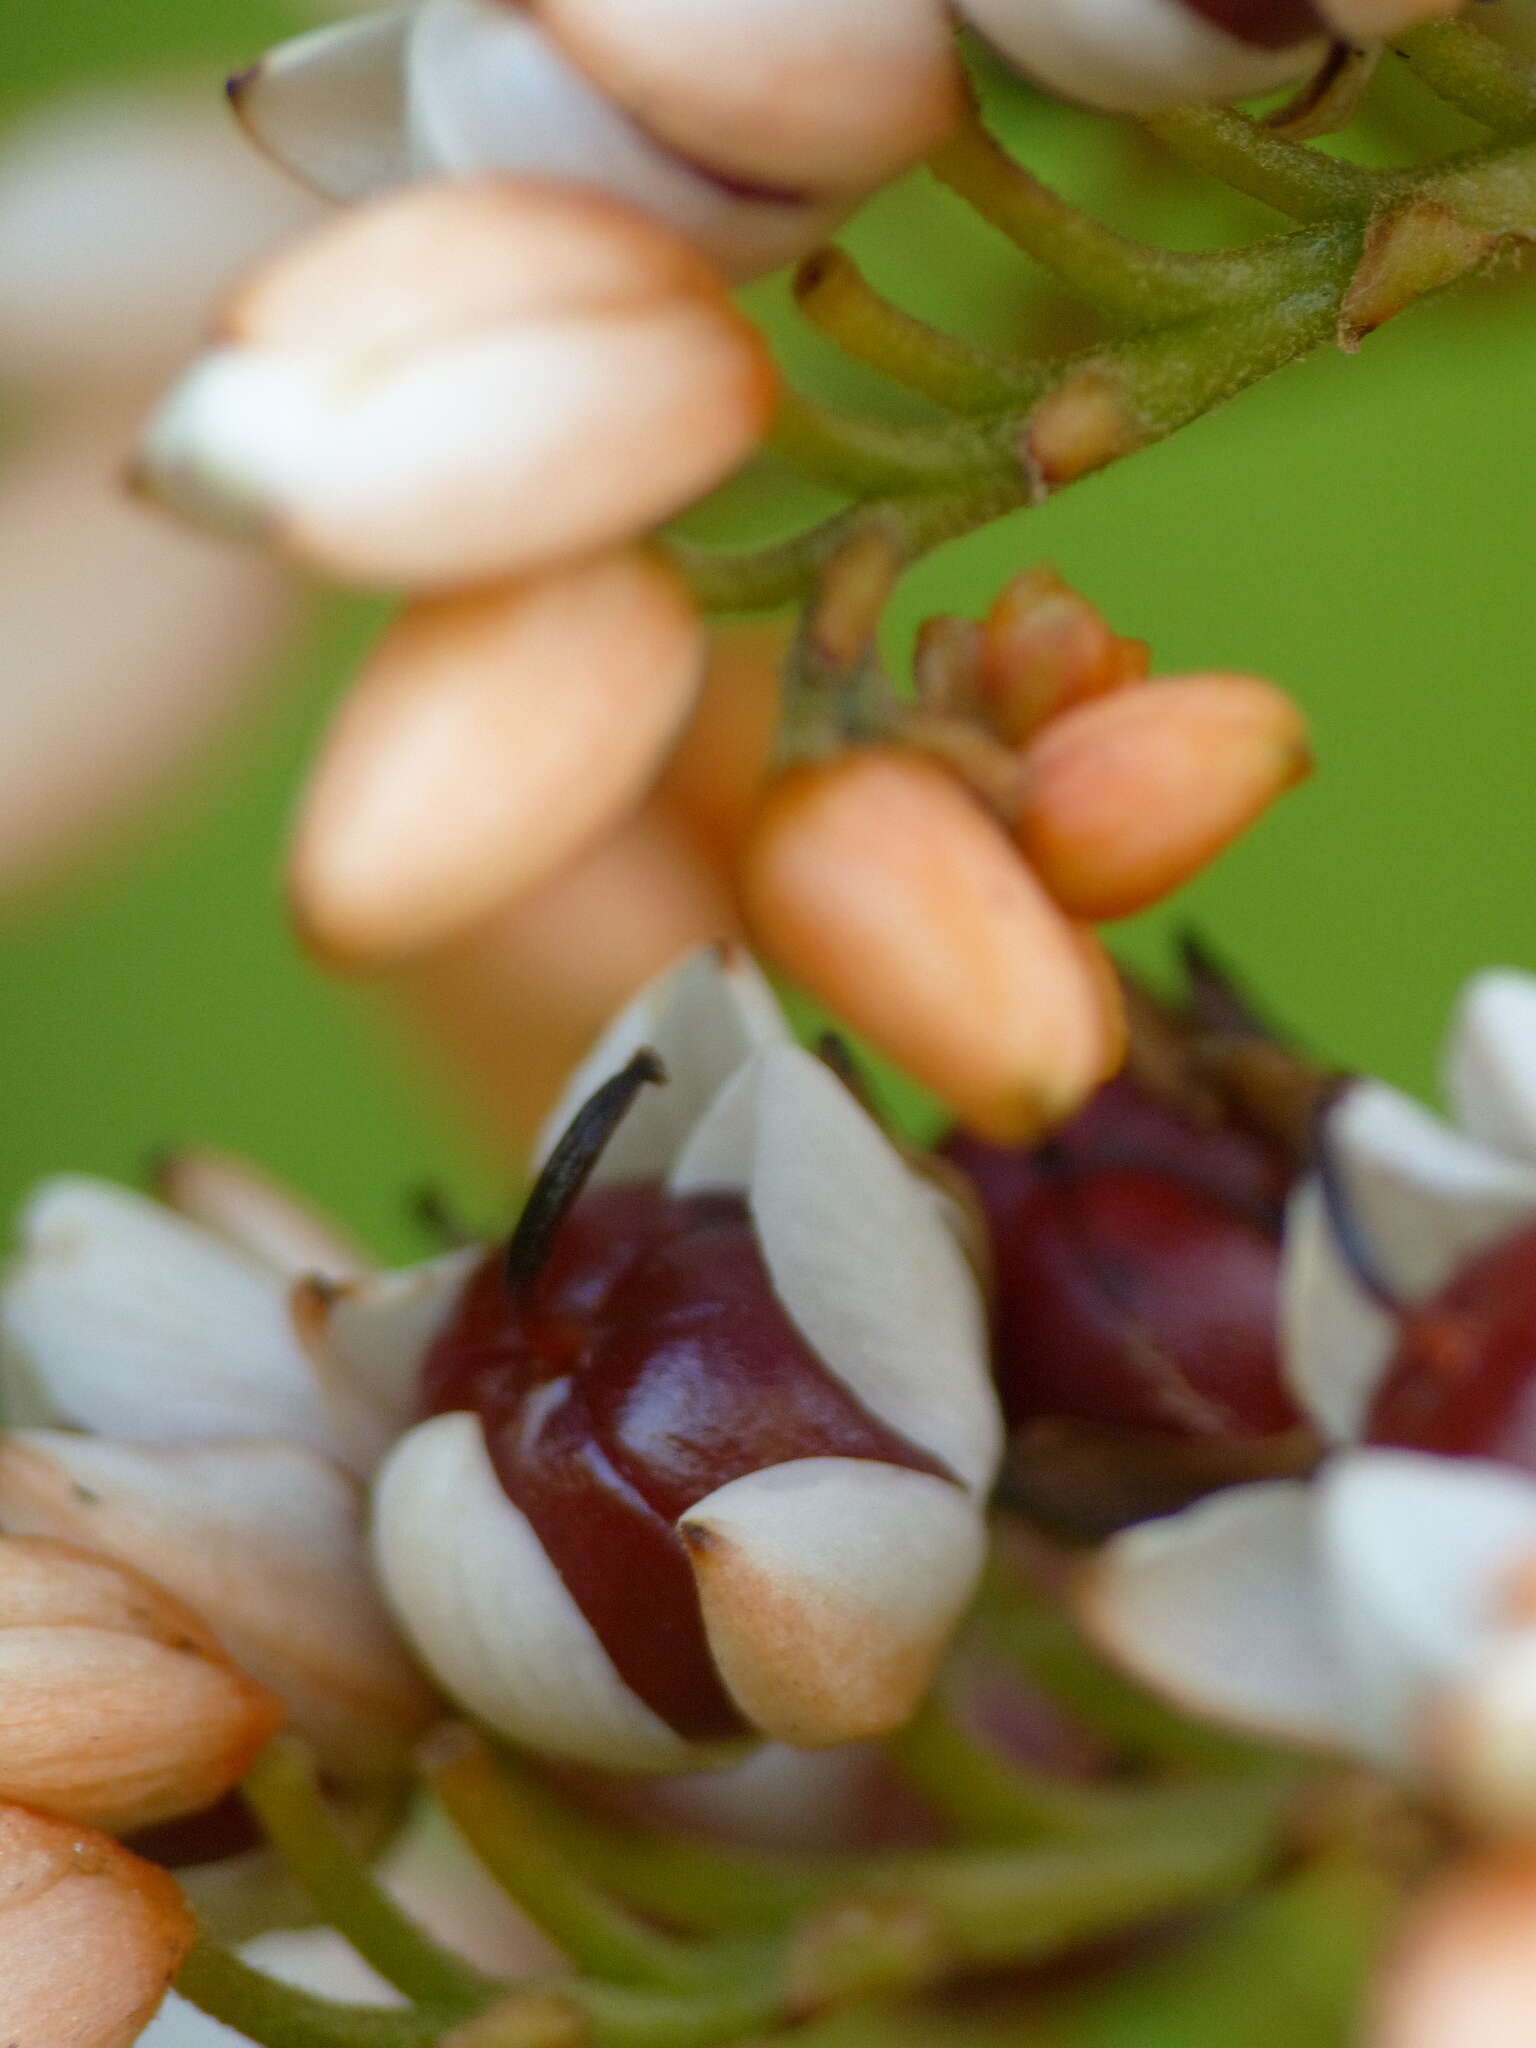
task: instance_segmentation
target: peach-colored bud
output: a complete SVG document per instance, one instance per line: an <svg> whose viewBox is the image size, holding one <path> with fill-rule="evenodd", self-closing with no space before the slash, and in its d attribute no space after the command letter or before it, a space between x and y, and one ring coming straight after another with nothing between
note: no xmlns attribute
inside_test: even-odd
<svg viewBox="0 0 1536 2048"><path fill-rule="evenodd" d="M676 818L655 803L533 895L410 966L401 983L408 1011L433 1046L435 1072L448 1068L478 1121L511 1159L523 1160L573 1068L608 1021L640 987L697 945L738 934L739 919L722 886Z"/></svg>
<svg viewBox="0 0 1536 2048"><path fill-rule="evenodd" d="M985 710L1005 739L1022 744L1045 720L1080 703L1144 678L1148 669L1147 645L1115 634L1099 611L1048 567L1040 567L1014 578L999 596L983 624L980 648L980 687Z"/></svg>
<svg viewBox="0 0 1536 2048"><path fill-rule="evenodd" d="M787 624L754 622L714 629L708 666L695 709L658 788L660 797L684 819L709 854L725 863L736 856L769 769L780 709L780 672L791 633Z"/></svg>
<svg viewBox="0 0 1536 2048"><path fill-rule="evenodd" d="M1438 1881L1412 1912L1384 1960L1367 2025L1360 2037L1365 2048L1528 2048L1536 2035L1536 1859L1528 1850L1504 1852L1466 1863Z"/></svg>
<svg viewBox="0 0 1536 2048"><path fill-rule="evenodd" d="M953 1106L966 1123L999 1142L1020 1142L1067 1116L1102 1077L1119 1034L1118 1001L1076 929L1048 898L998 825L958 781L932 763L898 748L873 748L790 770L770 787L745 850L740 883L749 925L765 949L855 1028Z"/></svg>
<svg viewBox="0 0 1536 2048"><path fill-rule="evenodd" d="M1050 723L1026 752L1024 790L1016 825L1018 839L1050 893L1074 917L1096 921L1129 915L1169 894L1215 857L1287 789L1304 779L1311 765L1305 722L1292 699L1265 681L1237 675L1202 675L1163 681L1088 704Z"/></svg>
<svg viewBox="0 0 1536 2048"><path fill-rule="evenodd" d="M198 523L271 539L324 572L345 580L429 588L473 583L585 554L651 528L721 481L751 453L772 415L776 379L762 339L697 253L653 224L589 192L488 179L419 187L343 216L268 265L226 306L219 339L164 400L140 452L139 482L166 505Z"/></svg>
<svg viewBox="0 0 1536 2048"><path fill-rule="evenodd" d="M15 1807L0 1807L0 2040L19 2048L131 2048L155 2013L195 1936L195 1925L172 1878L101 1835Z"/></svg>
<svg viewBox="0 0 1536 2048"><path fill-rule="evenodd" d="M382 965L430 948L540 886L640 802L692 706L704 658L704 638L683 584L660 559L636 550L522 582L417 604L387 634L343 708L315 772L300 820L291 868L292 901L305 938L325 958L355 966Z"/></svg>
<svg viewBox="0 0 1536 2048"><path fill-rule="evenodd" d="M929 153L959 116L962 103L960 72L945 8L934 0L779 0L772 6L728 0L535 0L535 13L603 91L677 151L719 172L780 187L852 192L874 188Z"/></svg>
<svg viewBox="0 0 1536 2048"><path fill-rule="evenodd" d="M84 1824L125 1832L206 1807L235 1785L284 1718L280 1702L235 1667L202 1621L152 1580L108 1559L47 1538L0 1537L0 1796Z"/></svg>

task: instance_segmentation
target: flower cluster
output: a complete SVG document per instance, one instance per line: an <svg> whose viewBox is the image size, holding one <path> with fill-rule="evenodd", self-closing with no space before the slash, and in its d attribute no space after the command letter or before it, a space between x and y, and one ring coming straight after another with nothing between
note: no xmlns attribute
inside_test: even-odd
<svg viewBox="0 0 1536 2048"><path fill-rule="evenodd" d="M1200 1711L1287 1739L1345 1748L1429 1787L1478 1828L1528 1834L1536 1817L1531 1571L1536 1552L1536 1459L1531 1431L1533 1246L1536 1242L1536 981L1506 971L1477 979L1465 995L1446 1064L1457 1129L1378 1082L1353 1085L1326 1118L1322 1166L1292 1196L1283 1283L1284 1366L1294 1393L1335 1448L1316 1480L1244 1486L1114 1540L1093 1571L1085 1611L1103 1641L1142 1675Z"/></svg>
<svg viewBox="0 0 1536 2048"><path fill-rule="evenodd" d="M0 1513L9 1529L77 1542L143 1570L208 1614L241 1664L275 1688L338 1782L394 1771L433 1710L372 1595L357 1473L372 1484L374 1557L393 1612L446 1692L485 1722L533 1749L617 1768L675 1771L765 1735L812 1747L891 1729L916 1706L981 1565L983 1504L1001 1444L976 1287L938 1196L902 1162L834 1075L796 1047L750 962L702 954L641 998L576 1077L511 1245L452 1254L406 1273L374 1274L259 1182L216 1161L183 1161L167 1190L189 1217L93 1182L60 1182L40 1192L24 1219L22 1255L0 1302L11 1407L50 1423L0 1438Z"/></svg>

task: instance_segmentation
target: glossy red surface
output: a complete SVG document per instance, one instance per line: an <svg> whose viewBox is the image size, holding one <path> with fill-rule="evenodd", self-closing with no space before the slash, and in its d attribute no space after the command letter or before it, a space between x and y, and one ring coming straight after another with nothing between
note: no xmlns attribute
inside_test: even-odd
<svg viewBox="0 0 1536 2048"><path fill-rule="evenodd" d="M725 1738L741 1729L707 1651L691 1569L674 1524L716 1487L769 1466L817 1455L866 1458L932 1471L935 1463L871 1416L810 1350L775 1294L744 1202L727 1196L674 1197L648 1185L600 1189L581 1196L560 1227L538 1283L520 1298L508 1288L499 1249L484 1261L423 1369L423 1408L427 1415L466 1409L480 1416L493 1465L631 1689L678 1732L698 1741Z"/></svg>
<svg viewBox="0 0 1536 2048"><path fill-rule="evenodd" d="M964 1137L951 1138L943 1150L974 1179L990 1224L998 1278L994 1352L998 1382L1010 1424L1052 1416L1201 1436L1257 1437L1288 1428L1300 1418L1280 1376L1277 1336L1280 1207L1290 1171L1282 1155L1262 1139L1233 1126L1200 1126L1124 1079L1111 1083L1046 1149L1003 1151Z"/></svg>

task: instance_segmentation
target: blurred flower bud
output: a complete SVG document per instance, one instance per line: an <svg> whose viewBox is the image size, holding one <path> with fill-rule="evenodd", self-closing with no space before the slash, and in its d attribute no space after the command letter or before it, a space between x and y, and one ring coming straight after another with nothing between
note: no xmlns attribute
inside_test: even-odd
<svg viewBox="0 0 1536 2048"><path fill-rule="evenodd" d="M1528 1848L1470 1857L1443 1873L1411 1907L1379 1967L1361 2040L1365 2048L1522 2048L1536 2037L1536 1960L1531 1935L1536 1922L1536 1856Z"/></svg>
<svg viewBox="0 0 1536 2048"><path fill-rule="evenodd" d="M556 40L618 105L684 156L738 179L834 193L870 190L926 156L961 113L960 70L941 0L792 0L766 8L757 0L535 0L534 11Z"/></svg>
<svg viewBox="0 0 1536 2048"><path fill-rule="evenodd" d="M577 1076L553 1151L512 1241L483 1260L423 1352L417 1410L428 1414L391 1453L376 1487L375 1542L381 1574L399 1619L446 1690L480 1720L534 1749L619 1770L675 1771L731 1754L757 1736L815 1748L892 1730L915 1709L974 1583L984 1549L982 1503L1000 1448L979 1304L970 1274L935 1202L836 1078L795 1046L749 962L702 956L641 997Z"/></svg>
<svg viewBox="0 0 1536 2048"><path fill-rule="evenodd" d="M791 632L780 620L711 627L709 661L695 708L658 788L661 800L693 830L707 855L727 865L735 860L769 770L780 715L781 671Z"/></svg>
<svg viewBox="0 0 1536 2048"><path fill-rule="evenodd" d="M748 921L763 949L857 1030L951 1105L967 1125L1000 1143L1031 1138L1070 1114L1117 1063L1123 1050L1123 1017L1113 980L1091 935L1070 923L1047 897L998 825L956 779L914 753L873 748L788 770L768 790L743 856L741 887Z"/></svg>
<svg viewBox="0 0 1536 2048"><path fill-rule="evenodd" d="M404 968L397 984L441 1071L462 1091L480 1126L503 1142L507 1157L524 1157L569 1073L610 1017L674 960L705 943L738 935L738 919L721 880L673 812L654 802L538 890Z"/></svg>
<svg viewBox="0 0 1536 2048"><path fill-rule="evenodd" d="M265 267L226 306L219 340L162 403L140 455L142 487L194 521L271 538L323 571L344 580L421 585L465 584L556 562L644 531L720 481L752 451L773 408L774 376L763 343L698 257L665 232L591 194L487 180L418 190L343 217Z"/></svg>
<svg viewBox="0 0 1536 2048"><path fill-rule="evenodd" d="M1101 613L1049 568L1036 568L1012 580L996 600L982 626L979 647L979 691L984 708L1004 738L1017 745L1030 738L1041 724L1058 713L1145 677L1149 663L1146 644L1114 634Z"/></svg>
<svg viewBox="0 0 1536 2048"><path fill-rule="evenodd" d="M1018 840L1052 896L1073 916L1096 921L1129 915L1159 900L1193 876L1310 771L1311 759L1304 722L1294 702L1269 683L1238 675L1176 677L1084 706L1052 721L1025 754L1026 780L1016 823Z"/></svg>
<svg viewBox="0 0 1536 2048"><path fill-rule="evenodd" d="M331 1775L348 1783L380 1780L404 1768L413 1745L434 1716L434 1697L404 1653L369 1583L360 1488L337 1465L299 1446L270 1441L164 1445L116 1443L83 1435L41 1430L0 1434L0 1519L10 1531L81 1545L135 1574L144 1573L207 1621L239 1665L282 1698L294 1726L316 1747Z"/></svg>
<svg viewBox="0 0 1536 2048"><path fill-rule="evenodd" d="M235 110L259 146L317 189L344 200L370 196L413 178L499 172L541 183L595 188L663 222L739 278L773 270L821 242L848 210L858 184L821 194L804 189L793 163L774 164L763 186L672 146L645 126L644 109L620 110L528 9L502 0L423 0L416 6L391 8L284 43L230 85ZM682 45L681 66L699 58L697 24ZM761 32L741 36L735 45L756 63ZM703 94L711 72L702 61L694 74ZM918 0L901 0L909 14L918 15ZM754 80L770 96L761 70Z"/></svg>
<svg viewBox="0 0 1536 2048"><path fill-rule="evenodd" d="M198 85L95 88L50 101L8 129L0 153L0 375L54 395L135 391L176 369L215 292L256 257L318 216L321 209L244 150L222 107Z"/></svg>
<svg viewBox="0 0 1536 2048"><path fill-rule="evenodd" d="M1127 0L960 0L960 16L987 37L1004 57L1061 97L1108 111L1144 114L1188 101L1247 97L1286 85L1323 60L1331 30L1314 0Z"/></svg>
<svg viewBox="0 0 1536 2048"><path fill-rule="evenodd" d="M138 1859L104 1837L15 1807L0 1807L0 2039L26 2048L130 2048L151 2020L195 1936L194 1922L169 1874Z"/></svg>
<svg viewBox="0 0 1536 2048"><path fill-rule="evenodd" d="M208 1806L236 1784L284 1718L278 1701L238 1670L197 1616L152 1581L107 1559L46 1538L0 1537L0 1796L85 1825L125 1832Z"/></svg>
<svg viewBox="0 0 1536 2048"><path fill-rule="evenodd" d="M704 660L704 637L682 583L661 559L637 551L605 557L528 581L417 603L388 633L350 694L323 751L306 796L291 860L290 889L299 926L318 953L353 966L375 966L422 952L538 888L639 804L692 706Z"/></svg>

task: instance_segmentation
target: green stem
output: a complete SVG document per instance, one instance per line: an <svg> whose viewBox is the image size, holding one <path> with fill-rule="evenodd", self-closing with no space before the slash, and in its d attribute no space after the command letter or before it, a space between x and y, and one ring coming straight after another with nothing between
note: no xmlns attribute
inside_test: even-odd
<svg viewBox="0 0 1536 2048"><path fill-rule="evenodd" d="M936 1942L931 1982L974 1969L1041 1964L1080 1946L1173 1911L1240 1896L1261 1877L1277 1856L1294 1780L1279 1778L1263 1784L1229 1784L1187 1795L1178 1813L1170 1807L1156 1823L1104 1841L1034 1850L930 1853L872 1860L862 1894L868 1900L903 1903L925 1915Z"/></svg>
<svg viewBox="0 0 1536 2048"><path fill-rule="evenodd" d="M433 1738L420 1759L423 1772L452 1823L499 1886L549 1936L579 1970L625 1985L688 1986L719 1970L715 1958L647 1926L597 1888L576 1859L545 1826L534 1797L526 1793L514 1766L497 1758L487 1743L466 1728L454 1727Z"/></svg>
<svg viewBox="0 0 1536 2048"><path fill-rule="evenodd" d="M257 1815L276 1850L313 1899L323 1919L341 1933L372 1967L409 1998L462 2011L474 2010L498 1989L494 1982L432 1940L386 1893L333 1819L321 1795L309 1755L298 1742L281 1737L268 1747L242 1786L242 1794Z"/></svg>
<svg viewBox="0 0 1536 2048"><path fill-rule="evenodd" d="M176 1978L176 1991L206 2014L263 2048L433 2048L463 2015L462 2007L394 2009L343 2005L305 1993L265 1975L206 1938L196 1943Z"/></svg>
<svg viewBox="0 0 1536 2048"><path fill-rule="evenodd" d="M1133 1831L1165 1819L1178 1823L1192 1795L1186 1783L1123 1788L1074 1782L1005 1757L971 1734L936 1694L905 1729L884 1745L896 1768L938 1813L970 1841L1003 1844L1086 1841Z"/></svg>
<svg viewBox="0 0 1536 2048"><path fill-rule="evenodd" d="M1241 192L1300 221L1317 222L1346 216L1363 217L1376 203L1377 181L1371 172L1283 138L1230 109L1211 105L1179 108L1146 120L1147 130L1186 163Z"/></svg>
<svg viewBox="0 0 1536 2048"><path fill-rule="evenodd" d="M545 1785L526 1779L519 1792L545 1833L567 1859L617 1895L676 1925L701 1934L749 1934L786 1926L819 1903L854 1865L852 1859L813 1859L754 1852L606 1821L575 1807Z"/></svg>
<svg viewBox="0 0 1536 2048"><path fill-rule="evenodd" d="M1470 153L1432 170L1429 174L1398 181L1396 196L1429 200L1445 205L1461 222L1523 240L1536 239L1536 140L1513 146L1497 146Z"/></svg>
<svg viewBox="0 0 1536 2048"><path fill-rule="evenodd" d="M959 129L930 160L930 169L979 214L1089 304L1131 327L1172 324L1226 305L1234 292L1253 288L1249 251L1196 253L1166 250L1125 237L1067 203L1016 162L974 118Z"/></svg>
<svg viewBox="0 0 1536 2048"><path fill-rule="evenodd" d="M805 476L847 496L864 500L956 487L996 469L999 460L997 431L988 424L966 422L914 425L845 413L787 389L781 399L768 446Z"/></svg>
<svg viewBox="0 0 1536 2048"><path fill-rule="evenodd" d="M876 292L847 253L831 245L808 257L797 273L793 288L802 314L843 351L869 367L948 410L964 415L1015 409L1031 401L1043 385L1040 365L1016 361L941 331L914 317Z"/></svg>
<svg viewBox="0 0 1536 2048"><path fill-rule="evenodd" d="M1447 19L1425 23L1403 38L1398 47L1415 72L1438 96L1474 120L1492 129L1516 128L1536 118L1536 70L1467 22Z"/></svg>

